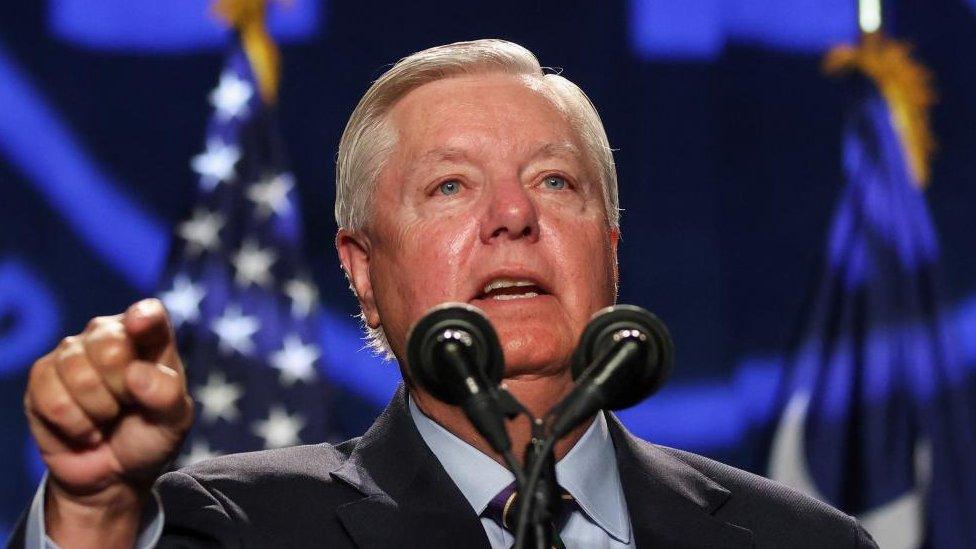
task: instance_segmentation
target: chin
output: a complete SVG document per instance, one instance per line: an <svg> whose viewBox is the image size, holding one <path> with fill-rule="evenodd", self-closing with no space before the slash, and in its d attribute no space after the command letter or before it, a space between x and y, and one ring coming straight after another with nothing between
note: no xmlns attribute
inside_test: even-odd
<svg viewBox="0 0 976 549"><path fill-rule="evenodd" d="M555 337L551 330L523 330L515 334L500 332L499 336L506 364L505 373L506 378L521 376L549 376L563 373L569 369L573 346L566 343L565 338Z"/></svg>

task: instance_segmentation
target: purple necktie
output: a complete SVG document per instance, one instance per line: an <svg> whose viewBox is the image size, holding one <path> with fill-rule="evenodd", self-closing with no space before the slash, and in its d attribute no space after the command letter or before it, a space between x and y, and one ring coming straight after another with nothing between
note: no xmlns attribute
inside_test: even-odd
<svg viewBox="0 0 976 549"><path fill-rule="evenodd" d="M490 501L482 514L482 517L489 518L506 530L514 535L516 528L516 502L519 496L516 490L516 484L513 482L504 488ZM578 505L572 495L559 485L558 490L560 500L553 520L554 528L553 544L556 549L565 547L560 538L559 533L568 521L573 511L578 509Z"/></svg>

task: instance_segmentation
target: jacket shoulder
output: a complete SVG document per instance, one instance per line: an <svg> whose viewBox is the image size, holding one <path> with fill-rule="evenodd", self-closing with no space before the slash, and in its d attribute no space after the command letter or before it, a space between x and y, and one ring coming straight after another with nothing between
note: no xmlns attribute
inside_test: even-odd
<svg viewBox="0 0 976 549"><path fill-rule="evenodd" d="M338 445L319 444L229 455L207 460L161 476L155 486L162 502L166 521L162 546L180 546L185 542L198 545L237 546L241 540L258 540L260 546L287 545L292 537L315 534L330 537L341 535L341 526L330 510L361 497L355 489L332 477L330 473L345 462L356 440Z"/></svg>
<svg viewBox="0 0 976 549"><path fill-rule="evenodd" d="M695 469L730 491L731 495L715 513L716 517L752 530L755 536L757 547L824 547L834 545L841 547L876 547L870 536L853 517L824 502L782 484L756 474L690 452L654 445L659 450Z"/></svg>
<svg viewBox="0 0 976 549"><path fill-rule="evenodd" d="M305 478L311 476L325 476L347 459L358 438L336 445L325 443L310 445L304 445L259 451L231 454L205 460L177 470L207 483L218 482L232 483L237 482L249 483L272 482L295 478Z"/></svg>

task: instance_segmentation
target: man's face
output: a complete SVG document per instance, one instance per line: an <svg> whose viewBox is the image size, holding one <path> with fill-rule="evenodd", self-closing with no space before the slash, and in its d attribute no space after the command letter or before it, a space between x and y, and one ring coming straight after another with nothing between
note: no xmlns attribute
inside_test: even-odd
<svg viewBox="0 0 976 549"><path fill-rule="evenodd" d="M446 301L467 302L483 310L497 330L506 361L506 377L563 374L578 338L591 314L615 301L617 233L609 228L598 177L584 159L583 148L564 115L547 97L520 78L500 73L449 78L424 85L404 96L389 112L398 142L376 185L369 225L361 234L337 237L341 258L354 283L369 325L383 327L396 357L404 357L408 330L430 307Z"/></svg>

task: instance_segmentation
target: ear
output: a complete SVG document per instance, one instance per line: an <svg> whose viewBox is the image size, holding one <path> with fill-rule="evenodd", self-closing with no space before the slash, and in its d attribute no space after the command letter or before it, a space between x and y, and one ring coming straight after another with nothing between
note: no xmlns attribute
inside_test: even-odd
<svg viewBox="0 0 976 549"><path fill-rule="evenodd" d="M374 329L380 327L380 322L369 272L370 262L370 245L368 237L362 232L340 228L336 236L335 244L343 269L358 300L365 319L368 326Z"/></svg>

